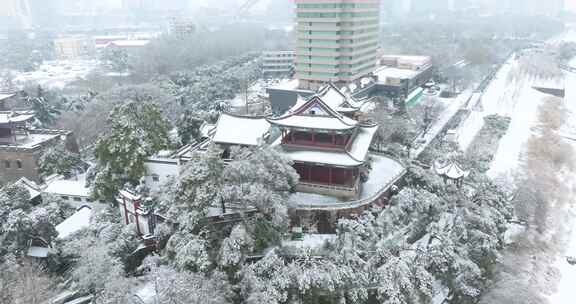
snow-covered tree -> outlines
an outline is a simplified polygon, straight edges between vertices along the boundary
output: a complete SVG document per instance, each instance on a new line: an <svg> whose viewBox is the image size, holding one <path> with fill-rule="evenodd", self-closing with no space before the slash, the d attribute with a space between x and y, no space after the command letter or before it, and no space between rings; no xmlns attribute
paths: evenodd
<svg viewBox="0 0 576 304"><path fill-rule="evenodd" d="M291 285L291 280L288 274L285 270L285 261L273 251L266 255L263 259L255 263L244 268L242 274L241 290L242 298L244 298L246 303L253 304L282 304L287 302L289 295L288 291Z"/></svg>
<svg viewBox="0 0 576 304"><path fill-rule="evenodd" d="M218 261L219 266L225 269L229 269L234 270L244 262L244 258L246 254L252 252L254 248L254 242L250 234L246 230L243 224L237 224L232 230L229 237L223 240L220 249Z"/></svg>
<svg viewBox="0 0 576 304"><path fill-rule="evenodd" d="M175 268L182 271L203 272L210 270L212 263L210 255L208 251L208 242L202 238L190 233L182 231L172 236L168 242L165 251L166 257L171 260Z"/></svg>
<svg viewBox="0 0 576 304"><path fill-rule="evenodd" d="M130 67L129 58L127 51L119 48L113 47L106 47L102 54L101 59L104 62L110 67L110 69L116 72L124 72L128 71Z"/></svg>
<svg viewBox="0 0 576 304"><path fill-rule="evenodd" d="M194 153L188 163L181 172L179 177L173 185L169 185L165 191L161 196L158 209L173 220L179 223L181 228L187 231L191 231L196 229L199 222L208 212L208 207L220 205L220 193L222 173L224 169L224 163L220 156L221 151L215 148L211 148L204 153Z"/></svg>
<svg viewBox="0 0 576 304"><path fill-rule="evenodd" d="M71 274L71 276L79 290L97 295L105 289L107 283L120 277L123 275L122 263L116 258L112 257L107 251L106 247L97 245L85 248L74 269Z"/></svg>
<svg viewBox="0 0 576 304"><path fill-rule="evenodd" d="M38 304L45 303L45 301L55 295L54 284L53 280L48 275L41 264L28 260L17 261L15 258L10 258L4 263L0 264L0 302L4 304Z"/></svg>
<svg viewBox="0 0 576 304"><path fill-rule="evenodd" d="M180 117L177 122L176 127L178 131L178 135L180 139L180 143L183 145L190 144L194 140L198 140L201 135L200 128L205 121L194 115L190 110L186 110Z"/></svg>
<svg viewBox="0 0 576 304"><path fill-rule="evenodd" d="M62 175L67 178L69 178L73 175L75 171L81 170L82 160L79 154L71 152L64 147L64 145L57 145L46 150L39 159L40 172L45 176L56 174Z"/></svg>
<svg viewBox="0 0 576 304"><path fill-rule="evenodd" d="M379 250L368 260L368 266L371 270L372 276L370 280L370 285L374 287L375 294L374 295L378 302L388 304L404 303L408 304L425 303L429 302L432 296L432 290L433 276L420 264L416 262L409 255L405 256L397 256L385 250Z"/></svg>
<svg viewBox="0 0 576 304"><path fill-rule="evenodd" d="M111 126L110 132L102 136L96 144L95 155L97 162L97 168L93 183L93 197L101 199L113 199L118 189L126 183L136 184L145 173L144 161L150 156L159 151L168 147L169 143L168 138L169 124L163 117L158 106L149 102L128 101L123 104L115 107L110 114L108 121Z"/></svg>
<svg viewBox="0 0 576 304"><path fill-rule="evenodd" d="M5 255L9 253L21 256L26 252L29 241L36 238L42 240L48 244L56 237L57 233L54 226L59 223L59 217L50 214L48 210L54 210L41 206L33 206L29 200L29 194L26 189L12 185L8 186L0 189L0 241L3 245L0 249L0 260Z"/></svg>
<svg viewBox="0 0 576 304"><path fill-rule="evenodd" d="M220 272L214 272L207 276L186 271L178 271L170 267L161 264L161 259L154 256L149 256L144 261L142 266L146 268L145 275L147 282L139 292L149 295L153 303L206 303L210 304L223 303L231 303L232 292L230 287Z"/></svg>
<svg viewBox="0 0 576 304"><path fill-rule="evenodd" d="M258 147L251 149L243 149L232 152L234 160L225 169L223 173L224 180L222 190L222 197L226 203L240 206L244 208L256 208L262 213L270 216L274 224L278 226L285 225L287 214L286 198L298 182L299 177L291 165L291 161L284 155L272 148Z"/></svg>

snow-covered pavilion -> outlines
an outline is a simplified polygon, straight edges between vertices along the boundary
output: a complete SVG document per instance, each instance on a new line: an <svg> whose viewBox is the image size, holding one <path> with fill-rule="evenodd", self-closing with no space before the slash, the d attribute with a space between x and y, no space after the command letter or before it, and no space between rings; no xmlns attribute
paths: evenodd
<svg viewBox="0 0 576 304"><path fill-rule="evenodd" d="M332 85L329 85L319 91L319 93L306 100L301 99L286 113L280 116L268 119L271 125L279 129L281 135L278 143L286 155L294 161L294 167L300 176L300 182L296 190L302 192L317 193L346 198L353 198L358 196L361 184L360 177L367 164L369 147L378 128L377 124L357 121L353 118L360 109L362 104L348 97Z"/></svg>
<svg viewBox="0 0 576 304"><path fill-rule="evenodd" d="M469 176L470 171L464 169L456 162L452 160L442 161L438 160L433 163L433 169L437 175L443 178L444 182L452 181L457 185L455 186L461 187L465 178Z"/></svg>

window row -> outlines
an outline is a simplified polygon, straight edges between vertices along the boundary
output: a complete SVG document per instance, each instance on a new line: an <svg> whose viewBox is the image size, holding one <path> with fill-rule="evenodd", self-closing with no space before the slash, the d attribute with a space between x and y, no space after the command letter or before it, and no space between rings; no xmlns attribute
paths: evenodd
<svg viewBox="0 0 576 304"><path fill-rule="evenodd" d="M309 30L299 30L299 33L303 34L314 35L351 35L367 33L371 33L378 32L378 27L373 27L375 28L370 28L361 30L351 31L331 31Z"/></svg>
<svg viewBox="0 0 576 304"><path fill-rule="evenodd" d="M376 8L378 7L378 3L299 3L298 5L297 3L297 8L305 9L316 8Z"/></svg>
<svg viewBox="0 0 576 304"><path fill-rule="evenodd" d="M372 36L368 37L364 37L355 39L340 39L336 40L324 39L299 39L297 40L301 43L316 44L331 44L335 45L340 44L352 44L360 42L369 41L377 39L377 37L373 37Z"/></svg>
<svg viewBox="0 0 576 304"><path fill-rule="evenodd" d="M5 169L9 169L13 168L22 169L23 167L22 161L20 160L12 161L8 160L4 160L3 163L3 165Z"/></svg>
<svg viewBox="0 0 576 304"><path fill-rule="evenodd" d="M330 13L308 12L301 12L297 13L297 17L302 18L344 18L367 17L376 17L380 14L376 11L374 12L346 12Z"/></svg>

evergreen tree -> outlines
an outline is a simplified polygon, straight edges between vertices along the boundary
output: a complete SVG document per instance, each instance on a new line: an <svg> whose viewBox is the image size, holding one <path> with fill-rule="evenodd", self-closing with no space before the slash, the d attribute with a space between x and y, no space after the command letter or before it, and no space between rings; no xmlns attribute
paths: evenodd
<svg viewBox="0 0 576 304"><path fill-rule="evenodd" d="M57 145L46 150L39 159L40 172L45 176L49 176L53 174L63 175L66 179L72 177L76 171L81 172L82 160L79 154L68 151L64 145Z"/></svg>
<svg viewBox="0 0 576 304"><path fill-rule="evenodd" d="M111 126L110 131L101 137L96 144L95 153L97 168L93 183L93 197L100 199L112 200L121 186L127 183L136 185L140 178L145 175L144 163L147 158L161 150L167 148L169 144L168 138L169 124L162 116L161 112L157 105L146 102L129 101L121 105L115 107L110 114L108 121Z"/></svg>

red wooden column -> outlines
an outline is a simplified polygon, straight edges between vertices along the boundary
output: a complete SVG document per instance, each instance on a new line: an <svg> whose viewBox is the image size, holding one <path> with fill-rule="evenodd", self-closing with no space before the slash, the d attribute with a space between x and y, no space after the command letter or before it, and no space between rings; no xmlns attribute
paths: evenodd
<svg viewBox="0 0 576 304"><path fill-rule="evenodd" d="M307 169L308 176L307 177L307 181L311 182L312 180L312 167L310 165L306 165Z"/></svg>
<svg viewBox="0 0 576 304"><path fill-rule="evenodd" d="M335 133L331 133L332 137L332 145L336 145L336 140Z"/></svg>
<svg viewBox="0 0 576 304"><path fill-rule="evenodd" d="M314 129L312 132L312 142L315 146L316 142L315 137L316 139L315 134L316 136Z"/></svg>
<svg viewBox="0 0 576 304"><path fill-rule="evenodd" d="M332 167L328 167L329 169L329 184L332 185L333 183L333 172Z"/></svg>
<svg viewBox="0 0 576 304"><path fill-rule="evenodd" d="M290 137L291 143L292 143L296 142L294 140L294 132L292 130L288 131L290 132Z"/></svg>
<svg viewBox="0 0 576 304"><path fill-rule="evenodd" d="M140 227L140 225L138 213L139 208L140 204L141 203L137 200L135 200L133 205L134 209L135 222L137 230L138 235L142 235Z"/></svg>
<svg viewBox="0 0 576 304"><path fill-rule="evenodd" d="M127 225L129 224L129 220L127 207L126 204L126 200L124 196L122 196L123 207L124 209L125 220L125 224Z"/></svg>

